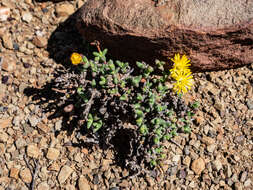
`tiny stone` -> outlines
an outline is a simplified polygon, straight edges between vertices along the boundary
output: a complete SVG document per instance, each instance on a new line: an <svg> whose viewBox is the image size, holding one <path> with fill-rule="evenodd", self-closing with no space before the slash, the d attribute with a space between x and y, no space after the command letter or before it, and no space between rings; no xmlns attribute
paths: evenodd
<svg viewBox="0 0 253 190"><path fill-rule="evenodd" d="M179 155L175 155L172 159L173 162L178 163L180 160L181 156Z"/></svg>
<svg viewBox="0 0 253 190"><path fill-rule="evenodd" d="M33 17L30 12L23 12L22 16L22 20L28 23L31 22L31 21Z"/></svg>
<svg viewBox="0 0 253 190"><path fill-rule="evenodd" d="M31 183L32 180L32 176L30 170L28 168L24 168L26 169L21 170L20 175L21 179L26 183Z"/></svg>
<svg viewBox="0 0 253 190"><path fill-rule="evenodd" d="M188 156L186 156L183 161L184 162L182 163L188 167L190 166L191 158Z"/></svg>
<svg viewBox="0 0 253 190"><path fill-rule="evenodd" d="M241 183L235 183L234 188L235 186L235 190L243 190L242 187Z"/></svg>
<svg viewBox="0 0 253 190"><path fill-rule="evenodd" d="M241 175L240 182L244 182L246 180L247 176L247 172L245 170Z"/></svg>
<svg viewBox="0 0 253 190"><path fill-rule="evenodd" d="M38 158L39 154L39 149L36 145L30 144L29 146L28 144L27 150L27 154L29 157Z"/></svg>
<svg viewBox="0 0 253 190"><path fill-rule="evenodd" d="M14 42L13 45L14 50L18 50L17 51L19 50L19 45L18 44Z"/></svg>
<svg viewBox="0 0 253 190"><path fill-rule="evenodd" d="M248 179L244 182L244 186L246 187L250 187L251 185L251 179L250 178Z"/></svg>
<svg viewBox="0 0 253 190"><path fill-rule="evenodd" d="M213 153L214 149L215 151L216 145L214 144L207 146L207 151L211 153Z"/></svg>
<svg viewBox="0 0 253 190"><path fill-rule="evenodd" d="M39 36L36 36L33 40L33 44L40 48L46 47L47 43L47 39L43 37Z"/></svg>
<svg viewBox="0 0 253 190"><path fill-rule="evenodd" d="M27 145L25 144L27 144L25 140L21 137L22 138L18 138L15 142L15 146L16 144L17 149L19 149L25 146Z"/></svg>
<svg viewBox="0 0 253 190"><path fill-rule="evenodd" d="M49 186L45 180L44 182L42 182L37 186L37 190L49 190Z"/></svg>
<svg viewBox="0 0 253 190"><path fill-rule="evenodd" d="M49 148L46 156L47 156L48 159L53 160L57 160L58 157L60 153L61 152L57 149L53 148Z"/></svg>
<svg viewBox="0 0 253 190"><path fill-rule="evenodd" d="M216 161L213 161L214 166L217 172L218 171L221 169L222 169L222 163L218 160L214 160Z"/></svg>
<svg viewBox="0 0 253 190"><path fill-rule="evenodd" d="M253 110L253 101L252 100L248 100L247 103L248 109Z"/></svg>
<svg viewBox="0 0 253 190"><path fill-rule="evenodd" d="M208 145L211 145L215 143L215 140L210 137L205 136L204 137L203 136L201 140L204 144Z"/></svg>
<svg viewBox="0 0 253 190"><path fill-rule="evenodd" d="M10 9L11 8L7 7L0 6L0 22L7 21L8 18L10 14Z"/></svg>
<svg viewBox="0 0 253 190"><path fill-rule="evenodd" d="M61 169L58 175L58 180L60 184L64 183L73 171L74 170L70 167L66 165L64 165Z"/></svg>
<svg viewBox="0 0 253 190"><path fill-rule="evenodd" d="M8 78L10 77L6 76L3 76L2 79L2 83L5 84L8 82Z"/></svg>
<svg viewBox="0 0 253 190"><path fill-rule="evenodd" d="M11 36L8 34L4 34L2 37L3 44L6 49L13 49L13 44Z"/></svg>
<svg viewBox="0 0 253 190"><path fill-rule="evenodd" d="M205 169L205 162L203 158L199 158L195 160L194 160L192 164L191 168L195 173L196 174L198 175L202 173L201 172Z"/></svg>
<svg viewBox="0 0 253 190"><path fill-rule="evenodd" d="M69 4L62 4L56 7L56 13L58 17L68 16L74 13L75 9L74 9L73 5Z"/></svg>
<svg viewBox="0 0 253 190"><path fill-rule="evenodd" d="M35 127L38 123L39 121L36 116L31 116L30 118L29 116L29 121L32 127Z"/></svg>
<svg viewBox="0 0 253 190"><path fill-rule="evenodd" d="M11 168L10 173L10 177L17 179L18 179L19 169L15 168Z"/></svg>
<svg viewBox="0 0 253 190"><path fill-rule="evenodd" d="M78 184L79 190L90 190L91 189L89 184L86 178L82 176L81 176L78 181Z"/></svg>

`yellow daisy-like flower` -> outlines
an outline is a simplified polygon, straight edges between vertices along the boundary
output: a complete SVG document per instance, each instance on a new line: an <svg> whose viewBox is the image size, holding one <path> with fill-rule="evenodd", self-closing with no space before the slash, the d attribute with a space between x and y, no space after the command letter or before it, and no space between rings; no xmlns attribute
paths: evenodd
<svg viewBox="0 0 253 190"><path fill-rule="evenodd" d="M73 65L77 65L81 63L83 60L81 55L77 53L72 53L71 58L70 59Z"/></svg>
<svg viewBox="0 0 253 190"><path fill-rule="evenodd" d="M190 71L189 66L192 64L188 63L191 61L186 57L188 56L184 55L181 57L180 58L180 54L175 54L174 59L173 58L171 59L174 63L173 68L170 70L172 74L174 71L175 70L186 71Z"/></svg>
<svg viewBox="0 0 253 190"><path fill-rule="evenodd" d="M179 94L183 94L187 92L189 90L190 90L193 84L193 75L192 77L191 72L177 71L175 71L174 75L174 79L177 81L173 84L173 91Z"/></svg>

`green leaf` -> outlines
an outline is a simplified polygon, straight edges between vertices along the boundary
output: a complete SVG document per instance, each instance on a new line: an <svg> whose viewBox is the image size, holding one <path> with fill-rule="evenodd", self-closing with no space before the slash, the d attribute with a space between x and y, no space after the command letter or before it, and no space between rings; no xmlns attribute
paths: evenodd
<svg viewBox="0 0 253 190"><path fill-rule="evenodd" d="M143 97L140 93L137 93L137 100L142 101L143 101L144 98Z"/></svg>
<svg viewBox="0 0 253 190"><path fill-rule="evenodd" d="M159 144L160 142L160 138L156 136L153 138L153 140L155 144Z"/></svg>
<svg viewBox="0 0 253 190"><path fill-rule="evenodd" d="M83 94L83 87L81 86L77 88L77 92L79 95Z"/></svg>
<svg viewBox="0 0 253 190"><path fill-rule="evenodd" d="M191 131L191 129L189 125L188 124L184 126L183 129L185 133L190 133Z"/></svg>
<svg viewBox="0 0 253 190"><path fill-rule="evenodd" d="M116 63L120 68L123 68L124 64L124 63L117 60Z"/></svg>
<svg viewBox="0 0 253 190"><path fill-rule="evenodd" d="M90 114L88 115L87 126L88 130L91 126L93 122L93 118L92 114Z"/></svg>
<svg viewBox="0 0 253 190"><path fill-rule="evenodd" d="M108 50L109 49L104 49L102 53L103 57L104 56L107 54Z"/></svg>
<svg viewBox="0 0 253 190"><path fill-rule="evenodd" d="M150 163L151 167L155 167L157 164L156 160L151 160Z"/></svg>
<svg viewBox="0 0 253 190"><path fill-rule="evenodd" d="M149 134L148 133L148 129L146 125L141 125L140 129L140 133L143 135Z"/></svg>
<svg viewBox="0 0 253 190"><path fill-rule="evenodd" d="M140 62L137 61L136 63L137 67L139 67L141 69L145 69L146 67L144 63Z"/></svg>
<svg viewBox="0 0 253 190"><path fill-rule="evenodd" d="M141 117L142 118L138 118L136 121L137 125L140 126L141 126L143 122L143 118Z"/></svg>
<svg viewBox="0 0 253 190"><path fill-rule="evenodd" d="M127 100L127 96L128 95L124 94L120 97L120 100L124 101Z"/></svg>
<svg viewBox="0 0 253 190"><path fill-rule="evenodd" d="M136 109L135 111L136 117L143 117L144 113L139 109Z"/></svg>
<svg viewBox="0 0 253 190"><path fill-rule="evenodd" d="M100 75L100 79L99 84L102 86L106 84L106 80L105 77L101 76Z"/></svg>
<svg viewBox="0 0 253 190"><path fill-rule="evenodd" d="M93 55L96 57L100 57L101 55L97 52L93 52Z"/></svg>
<svg viewBox="0 0 253 190"><path fill-rule="evenodd" d="M137 109L141 107L142 106L138 103L136 104L134 104L134 109Z"/></svg>
<svg viewBox="0 0 253 190"><path fill-rule="evenodd" d="M94 89L96 86L96 82L94 78L91 83L91 85Z"/></svg>
<svg viewBox="0 0 253 190"><path fill-rule="evenodd" d="M97 132L102 126L103 122L102 124L102 120L98 120L100 121L94 123L93 126L94 126L93 131L93 132Z"/></svg>
<svg viewBox="0 0 253 190"><path fill-rule="evenodd" d="M197 101L195 101L192 105L193 108L196 109L199 107L200 103Z"/></svg>
<svg viewBox="0 0 253 190"><path fill-rule="evenodd" d="M115 70L115 66L113 62L109 62L111 63L108 63L109 68L113 71Z"/></svg>

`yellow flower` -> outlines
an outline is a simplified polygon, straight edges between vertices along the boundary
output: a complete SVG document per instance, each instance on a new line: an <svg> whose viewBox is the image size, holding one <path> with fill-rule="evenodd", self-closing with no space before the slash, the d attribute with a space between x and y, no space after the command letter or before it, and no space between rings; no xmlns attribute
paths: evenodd
<svg viewBox="0 0 253 190"><path fill-rule="evenodd" d="M173 58L171 59L174 63L173 68L169 71L173 74L174 71L177 70L189 72L190 71L189 66L192 64L188 63L191 61L186 57L188 56L184 55L181 57L180 58L180 54L175 54L174 59Z"/></svg>
<svg viewBox="0 0 253 190"><path fill-rule="evenodd" d="M71 58L70 58L73 65L77 65L81 63L82 61L83 60L81 55L77 53L72 53Z"/></svg>
<svg viewBox="0 0 253 190"><path fill-rule="evenodd" d="M179 94L183 94L187 92L189 90L190 90L193 84L193 78L191 74L191 72L179 71L175 71L174 76L173 78L177 81L173 84L173 88L174 92L178 93Z"/></svg>

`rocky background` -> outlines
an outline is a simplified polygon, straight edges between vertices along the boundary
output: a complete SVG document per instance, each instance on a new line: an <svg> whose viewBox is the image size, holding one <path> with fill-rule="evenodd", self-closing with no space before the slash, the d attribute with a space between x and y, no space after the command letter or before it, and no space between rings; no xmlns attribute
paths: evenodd
<svg viewBox="0 0 253 190"><path fill-rule="evenodd" d="M117 161L117 156L113 150L104 151L98 146L88 146L80 144L77 139L80 134L70 133L63 124L65 117L57 117L57 113L52 112L57 101L57 94L54 89L50 89L52 79L59 74L59 70L70 69L69 56L73 51L86 52L85 47L73 24L74 18L72 14L83 5L84 0L64 1L1 0L0 5L0 142L0 190L25 190L29 189L46 190L52 189L81 190L116 190L123 189L139 190L149 189L159 190L163 189L182 190L208 189L213 190L223 189L230 190L253 190L253 143L253 64L240 68L216 72L194 73L195 87L184 97L188 101L196 100L200 102L200 109L196 115L196 121L190 135L181 134L172 141L167 143L168 151L168 158L158 170L148 172L144 175L135 177Z"/></svg>

